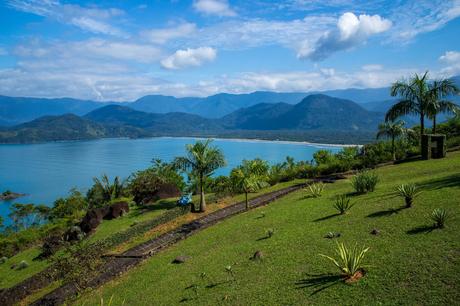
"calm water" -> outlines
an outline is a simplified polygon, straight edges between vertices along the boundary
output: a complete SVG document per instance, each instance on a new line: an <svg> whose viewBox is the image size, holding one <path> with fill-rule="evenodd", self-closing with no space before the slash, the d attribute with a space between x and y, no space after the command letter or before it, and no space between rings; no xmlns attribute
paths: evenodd
<svg viewBox="0 0 460 306"><path fill-rule="evenodd" d="M55 199L66 195L71 188L75 187L84 192L91 186L93 177L106 174L112 177L117 175L123 178L127 177L134 171L148 167L153 157L168 161L185 153L185 144L194 143L194 139L186 138L153 138L149 139L107 139L91 141L64 142L26 145L0 145L0 192L7 189L29 195L18 199L12 202L44 204L51 205ZM218 170L215 174L228 174L230 169L236 166L244 159L250 159L258 157L267 160L271 163L276 163L284 160L286 156L291 156L298 160L311 160L313 153L319 149L327 148L334 152L339 151L339 147L263 141L215 140L214 144L220 147L223 151L227 160L228 167ZM0 215L9 223L7 219L11 202L0 202Z"/></svg>

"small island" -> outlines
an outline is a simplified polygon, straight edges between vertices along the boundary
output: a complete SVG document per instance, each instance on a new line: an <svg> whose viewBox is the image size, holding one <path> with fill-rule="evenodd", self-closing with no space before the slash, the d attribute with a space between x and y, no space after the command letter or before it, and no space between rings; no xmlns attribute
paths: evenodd
<svg viewBox="0 0 460 306"><path fill-rule="evenodd" d="M25 196L27 194L13 192L9 190L6 190L0 194L0 201L4 201L13 200L17 198Z"/></svg>

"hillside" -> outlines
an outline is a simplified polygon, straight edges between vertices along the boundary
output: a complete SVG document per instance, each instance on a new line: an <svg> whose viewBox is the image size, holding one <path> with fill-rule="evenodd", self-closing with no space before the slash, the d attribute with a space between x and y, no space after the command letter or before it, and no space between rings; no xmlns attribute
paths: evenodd
<svg viewBox="0 0 460 306"><path fill-rule="evenodd" d="M419 161L384 167L377 170L380 179L375 192L352 197L353 206L348 214L339 216L332 206L334 198L341 194L349 194L353 191L349 178L327 185L321 198L308 197L306 191L299 191L268 205L228 219L200 232L146 260L142 264L100 288L83 294L73 305L93 305L113 297L113 304L160 305L217 305L222 303L232 305L334 305L338 303L346 305L456 305L460 297L460 263L458 253L460 242L458 238L460 209L457 200L460 195L460 176L453 165L460 163L460 154L456 152L441 160ZM367 274L355 284L344 284L335 265L318 254L335 255L336 242L370 248L364 259ZM424 190L411 208L404 208L404 200L393 193L397 184L414 182ZM427 217L434 208L445 208L451 216L444 229L433 229L431 220ZM171 261L179 255L190 257L184 264L172 264ZM253 261L248 259L258 250L263 253L262 261ZM331 239L323 238L330 231L341 233L339 238ZM274 229L274 236L267 238L267 229ZM378 235L371 235L372 229L378 229ZM232 272L226 272L229 265Z"/></svg>
<svg viewBox="0 0 460 306"><path fill-rule="evenodd" d="M163 114L142 112L125 106L115 105L107 105L92 111L82 117L73 115L53 116L46 116L31 122L8 128L4 128L0 135L0 142L11 143L37 142L41 141L90 139L110 137L186 136L233 137L296 140L336 143L360 143L367 142L373 138L376 127L382 119L382 115L367 111L352 101L334 98L323 95L310 95L299 103L294 105L283 103L264 103L241 109L219 119L209 119L197 115L176 112Z"/></svg>
<svg viewBox="0 0 460 306"><path fill-rule="evenodd" d="M222 122L226 127L253 130L335 130L342 131L365 130L374 130L382 118L381 114L367 111L352 101L335 98L320 94L310 95L297 104L291 105L283 103L273 104L260 104L247 108L239 110L222 118Z"/></svg>
<svg viewBox="0 0 460 306"><path fill-rule="evenodd" d="M95 139L109 137L142 137L147 135L145 132L139 129L122 126L117 126L103 125L77 116L72 114L57 116L47 116L10 128L0 130L0 142L5 143L28 143L52 141L67 140L82 140Z"/></svg>

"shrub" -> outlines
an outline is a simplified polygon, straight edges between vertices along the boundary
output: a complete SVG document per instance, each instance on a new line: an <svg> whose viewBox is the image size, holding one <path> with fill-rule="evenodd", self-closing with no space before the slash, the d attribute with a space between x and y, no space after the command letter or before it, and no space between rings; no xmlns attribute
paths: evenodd
<svg viewBox="0 0 460 306"><path fill-rule="evenodd" d="M339 257L337 260L335 258L325 255L321 254L319 255L328 259L339 269L341 273L345 275L348 279L357 276L357 272L363 272L363 268L366 266L362 264L362 262L366 254L370 248L365 248L359 249L356 244L351 248L349 248L342 243L337 243L337 247L336 252Z"/></svg>
<svg viewBox="0 0 460 306"><path fill-rule="evenodd" d="M379 180L378 175L375 173L371 171L362 171L356 175L352 178L352 184L356 192L361 194L364 193L373 192Z"/></svg>
<svg viewBox="0 0 460 306"><path fill-rule="evenodd" d="M16 269L19 270L21 270L26 268L29 267L29 263L28 265L27 261L23 260L17 265Z"/></svg>
<svg viewBox="0 0 460 306"><path fill-rule="evenodd" d="M340 195L335 199L334 208L336 208L339 212L340 214L344 214L354 206L354 204L350 203L350 198L345 195Z"/></svg>
<svg viewBox="0 0 460 306"><path fill-rule="evenodd" d="M267 232L267 237L270 238L274 235L275 232L274 229L268 229Z"/></svg>
<svg viewBox="0 0 460 306"><path fill-rule="evenodd" d="M399 195L405 199L406 207L411 207L413 203L414 198L420 194L420 191L415 184L402 184L396 188Z"/></svg>
<svg viewBox="0 0 460 306"><path fill-rule="evenodd" d="M445 209L439 208L435 208L437 209L434 209L430 216L430 219L434 221L434 227L437 228L444 228L446 220L449 218L449 214L448 213Z"/></svg>
<svg viewBox="0 0 460 306"><path fill-rule="evenodd" d="M8 259L8 258L4 256L0 258L0 264L4 264Z"/></svg>
<svg viewBox="0 0 460 306"><path fill-rule="evenodd" d="M324 183L320 182L316 183L313 183L308 186L311 196L315 197L316 198L321 196L325 186Z"/></svg>

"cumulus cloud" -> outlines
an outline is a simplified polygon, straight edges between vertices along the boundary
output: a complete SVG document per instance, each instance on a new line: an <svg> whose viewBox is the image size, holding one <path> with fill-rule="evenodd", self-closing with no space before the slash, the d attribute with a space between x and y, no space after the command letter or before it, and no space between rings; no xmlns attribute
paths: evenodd
<svg viewBox="0 0 460 306"><path fill-rule="evenodd" d="M208 15L227 16L229 17L237 15L235 11L230 7L228 1L226 0L195 0L193 4L194 9L197 11Z"/></svg>
<svg viewBox="0 0 460 306"><path fill-rule="evenodd" d="M342 15L338 20L336 29L325 32L313 45L308 41L303 44L299 50L298 55L299 58L307 58L316 61L323 60L335 52L342 50L346 50L363 43L371 36L380 33L387 31L391 26L392 22L377 15L367 15L363 14L358 16L352 13L348 12Z"/></svg>
<svg viewBox="0 0 460 306"><path fill-rule="evenodd" d="M442 69L442 73L448 76L451 76L460 73L460 52L456 51L446 51L439 59L443 64L448 65Z"/></svg>
<svg viewBox="0 0 460 306"><path fill-rule="evenodd" d="M158 44L163 44L173 39L181 38L186 37L191 34L196 30L196 25L192 23L183 23L179 25L174 27L158 29L152 29L144 31L141 34L143 37L152 42Z"/></svg>
<svg viewBox="0 0 460 306"><path fill-rule="evenodd" d="M217 52L216 50L210 47L202 47L194 49L189 48L185 50L177 50L175 53L161 61L162 67L166 69L172 69L174 70L200 66L205 63L213 61L216 58Z"/></svg>
<svg viewBox="0 0 460 306"><path fill-rule="evenodd" d="M110 35L124 37L128 35L127 33L110 23L111 18L120 16L124 14L124 11L114 8L103 9L95 8L86 8L78 5L64 4L57 0L9 0L7 2L8 6L17 10L45 17L55 20L62 23L72 25L84 30L92 33Z"/></svg>

